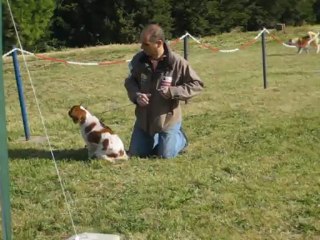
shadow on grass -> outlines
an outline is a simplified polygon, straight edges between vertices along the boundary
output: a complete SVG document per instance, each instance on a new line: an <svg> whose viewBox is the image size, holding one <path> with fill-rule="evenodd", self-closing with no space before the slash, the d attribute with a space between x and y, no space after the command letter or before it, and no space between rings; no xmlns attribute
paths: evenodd
<svg viewBox="0 0 320 240"><path fill-rule="evenodd" d="M288 56L299 55L295 52L293 53L281 53L267 54L267 57L275 57L284 56Z"/></svg>
<svg viewBox="0 0 320 240"><path fill-rule="evenodd" d="M32 159L39 158L52 159L52 155L50 151L48 150L42 150L31 148L27 149L9 149L8 151L9 159ZM88 161L88 156L87 149L83 148L81 149L73 149L57 150L53 150L53 154L55 159L57 160L78 161Z"/></svg>

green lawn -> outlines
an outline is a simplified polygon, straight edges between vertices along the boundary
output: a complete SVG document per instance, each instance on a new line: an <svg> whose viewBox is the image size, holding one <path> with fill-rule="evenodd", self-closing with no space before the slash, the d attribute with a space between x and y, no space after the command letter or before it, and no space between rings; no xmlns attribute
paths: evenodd
<svg viewBox="0 0 320 240"><path fill-rule="evenodd" d="M189 61L205 83L204 92L183 106L184 128L190 140L188 152L172 160L132 158L127 162L112 165L102 160L88 161L78 126L73 124L67 113L71 106L81 103L118 133L128 148L134 117L134 107L127 98L123 83L128 71L126 63L104 66L82 66L51 62L27 56L27 64L31 77L30 81L22 58L20 63L32 140L24 141L24 134L12 62L10 58L4 60L4 73L10 170L13 237L18 240L41 240L66 239L74 234L70 218L55 167L54 159L57 165L71 210L71 214L77 232L96 232L122 235L123 239L185 240L206 239L224 239L228 240L249 239L320 239L320 107L320 55L312 48L310 54L296 54L296 49L285 47L267 36L267 71L268 89L263 89L261 40L246 48L233 53L213 52L198 45L190 40ZM101 47L71 50L57 53L47 53L48 56L70 61L87 62L97 62L131 58L140 45L112 45ZM234 49L255 37L259 32L245 33L232 33L201 40L221 49ZM293 36L306 32L306 28L288 30L287 34L274 32L279 38L285 41ZM50 140L50 148L47 141L41 142L32 141L39 137L45 137L46 131ZM182 54L180 42L174 49Z"/></svg>

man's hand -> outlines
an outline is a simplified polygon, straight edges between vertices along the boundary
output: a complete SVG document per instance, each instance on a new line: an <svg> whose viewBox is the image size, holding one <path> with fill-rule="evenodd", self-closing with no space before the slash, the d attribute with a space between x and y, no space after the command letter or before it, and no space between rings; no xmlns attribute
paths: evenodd
<svg viewBox="0 0 320 240"><path fill-rule="evenodd" d="M149 99L151 96L151 94L139 93L137 95L137 99L136 101L139 106L143 107L148 105L149 103Z"/></svg>
<svg viewBox="0 0 320 240"><path fill-rule="evenodd" d="M161 96L166 99L171 99L172 97L170 91L169 92L169 87L162 87L158 90Z"/></svg>

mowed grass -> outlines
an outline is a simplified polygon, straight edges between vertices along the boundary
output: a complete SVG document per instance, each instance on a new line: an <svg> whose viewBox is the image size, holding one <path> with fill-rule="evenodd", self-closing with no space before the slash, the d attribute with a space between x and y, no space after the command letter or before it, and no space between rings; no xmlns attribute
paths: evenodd
<svg viewBox="0 0 320 240"><path fill-rule="evenodd" d="M55 159L65 189L77 233L92 232L119 234L124 239L184 239L320 239L320 233L320 127L320 74L319 57L312 48L310 54L296 55L296 49L287 48L267 36L267 89L263 88L261 41L234 53L215 53L198 45L190 40L189 61L205 83L205 90L187 104L183 104L184 128L190 140L188 152L172 160L132 158L128 161L113 165L101 160L89 160L77 125L73 124L67 113L71 106L81 103L118 133L128 148L134 117L134 107L127 98L123 83L128 73L127 63L104 66L81 66L50 62L31 57L26 58L32 81L31 85L22 58L20 64L32 140L25 142L19 103L13 68L10 58L4 61L4 74L11 184L10 189L12 222L14 239L35 240L68 239L74 232L54 164ZM93 48L79 49L46 54L51 57L78 62L96 62L131 58L140 45L112 45ZM201 40L221 49L233 49L254 38L259 32L247 33L233 33ZM302 29L288 29L286 34L273 32L283 41L314 28ZM45 125L54 156L53 160L47 141L36 142L37 137L45 137L42 119ZM173 48L182 55L182 42ZM41 111L41 116L37 107L37 101ZM36 92L36 101L32 90Z"/></svg>

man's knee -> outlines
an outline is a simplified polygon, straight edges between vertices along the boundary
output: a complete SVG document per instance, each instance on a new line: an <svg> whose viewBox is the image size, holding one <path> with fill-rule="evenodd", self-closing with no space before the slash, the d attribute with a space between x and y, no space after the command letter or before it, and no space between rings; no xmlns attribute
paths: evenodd
<svg viewBox="0 0 320 240"><path fill-rule="evenodd" d="M173 153L163 152L165 153L161 153L160 152L159 157L166 159L168 159L176 157L178 154L179 153Z"/></svg>
<svg viewBox="0 0 320 240"><path fill-rule="evenodd" d="M166 146L159 147L158 150L157 155L162 158L168 159L176 157L178 154L179 153L174 146L169 146L165 144Z"/></svg>
<svg viewBox="0 0 320 240"><path fill-rule="evenodd" d="M129 153L130 157L139 157L143 158L148 156L149 154L150 156L150 152L148 148L147 147L143 147L142 145L131 144L130 148L129 149Z"/></svg>

